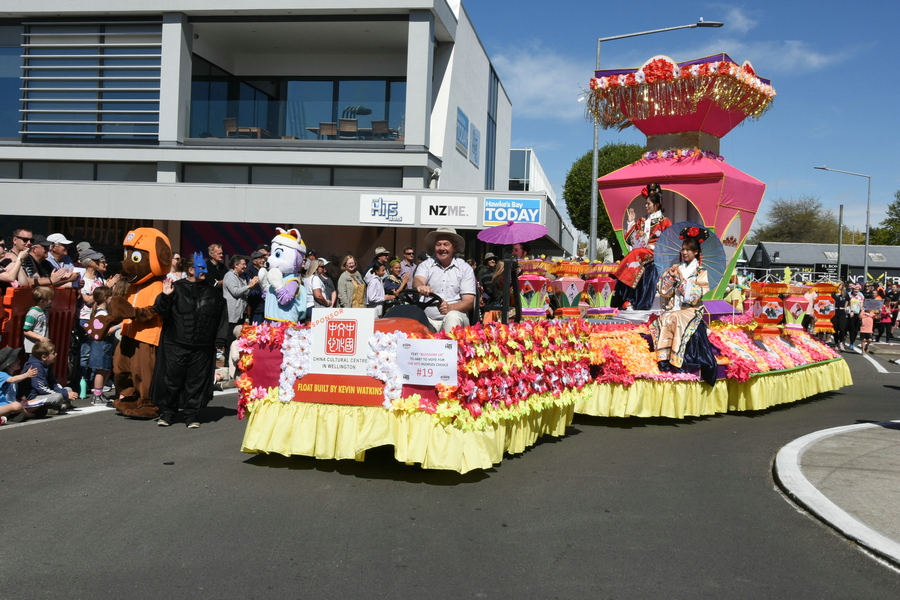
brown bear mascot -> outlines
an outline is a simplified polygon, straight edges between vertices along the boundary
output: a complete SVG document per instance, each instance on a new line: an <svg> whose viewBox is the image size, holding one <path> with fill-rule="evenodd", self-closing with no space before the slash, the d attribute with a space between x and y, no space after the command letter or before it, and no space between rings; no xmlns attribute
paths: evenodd
<svg viewBox="0 0 900 600"><path fill-rule="evenodd" d="M163 290L163 280L170 269L172 254L170 242L163 233L153 228L137 228L127 234L124 242L125 254L120 276L130 283L126 297L111 297L108 301L108 316L97 318L87 325L87 333L91 338L102 339L111 325L123 321L122 338L114 354L113 367L116 388L119 394L118 400L114 401L114 407L124 415L140 419L151 419L158 416L158 411L151 398L151 384L161 332L161 320L153 308L156 298Z"/></svg>

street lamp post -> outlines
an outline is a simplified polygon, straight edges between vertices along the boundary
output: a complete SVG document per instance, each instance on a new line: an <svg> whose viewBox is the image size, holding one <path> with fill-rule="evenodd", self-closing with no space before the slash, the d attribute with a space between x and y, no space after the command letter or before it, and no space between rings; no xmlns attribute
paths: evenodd
<svg viewBox="0 0 900 600"><path fill-rule="evenodd" d="M590 234L588 244L588 256L591 261L596 260L596 248L598 205L598 186L597 182L599 175L598 157L599 139L599 122L595 115L594 122L593 151L592 160L592 178ZM597 39L596 64L596 70L600 70L601 48L602 42L646 35L676 30L703 27L721 28L724 23L712 21L705 21L701 18L697 23L615 36Z"/></svg>
<svg viewBox="0 0 900 600"><path fill-rule="evenodd" d="M869 248L870 237L869 233L870 227L870 214L871 192L871 176L852 172L828 168L824 166L814 167L815 169L828 171L868 178L868 192L866 214L865 250L864 257L864 271L863 284L868 283L868 270Z"/></svg>

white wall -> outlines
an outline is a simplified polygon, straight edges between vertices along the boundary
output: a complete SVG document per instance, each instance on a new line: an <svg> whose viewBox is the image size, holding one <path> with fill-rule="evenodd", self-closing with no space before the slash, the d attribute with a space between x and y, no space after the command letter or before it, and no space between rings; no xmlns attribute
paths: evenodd
<svg viewBox="0 0 900 600"><path fill-rule="evenodd" d="M485 160L490 62L463 7L459 12L457 35L445 80L449 80L449 88L446 92L446 105L444 105L443 86L439 94L435 110L447 111L439 115L436 111L432 120L445 124L442 147L432 144L432 151L440 156L443 161L440 185L441 189L454 189L465 190L484 189L485 169ZM501 94L498 111L498 137L496 157L496 170L503 182L508 178L511 114L505 94ZM458 108L462 110L480 133L480 159L478 168L456 149L456 125ZM497 189L506 189L503 184Z"/></svg>

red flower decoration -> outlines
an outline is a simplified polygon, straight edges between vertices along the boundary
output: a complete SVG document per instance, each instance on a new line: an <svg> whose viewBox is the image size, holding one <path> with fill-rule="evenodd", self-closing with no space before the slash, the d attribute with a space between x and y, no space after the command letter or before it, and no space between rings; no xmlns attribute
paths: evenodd
<svg viewBox="0 0 900 600"><path fill-rule="evenodd" d="M644 187L641 191L641 195L645 198L649 197L649 191L647 187Z"/></svg>
<svg viewBox="0 0 900 600"><path fill-rule="evenodd" d="M700 235L700 231L698 227L690 227L688 231L688 236L693 237L697 237Z"/></svg>

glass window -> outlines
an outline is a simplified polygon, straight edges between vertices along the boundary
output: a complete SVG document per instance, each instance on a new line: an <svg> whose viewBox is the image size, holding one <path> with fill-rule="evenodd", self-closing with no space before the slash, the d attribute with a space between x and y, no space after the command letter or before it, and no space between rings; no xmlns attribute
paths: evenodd
<svg viewBox="0 0 900 600"><path fill-rule="evenodd" d="M245 165L224 165L202 164L184 164L183 181L189 183L211 183L234 184L249 184L249 167Z"/></svg>
<svg viewBox="0 0 900 600"><path fill-rule="evenodd" d="M94 163L64 162L48 162L24 161L22 169L22 178L27 179L50 180L94 180Z"/></svg>
<svg viewBox="0 0 900 600"><path fill-rule="evenodd" d="M391 130L396 131L398 134L391 132L391 136L398 135L402 139L405 126L405 109L407 86L406 81L392 81L390 84L390 96L387 116Z"/></svg>
<svg viewBox="0 0 900 600"><path fill-rule="evenodd" d="M22 59L20 58L21 48L17 47L0 47L0 137L11 138L18 138L20 129L19 121L20 117L19 111L21 107L20 82Z"/></svg>
<svg viewBox="0 0 900 600"><path fill-rule="evenodd" d="M383 80L348 80L339 82L338 103L339 117L347 119L357 119L359 129L372 129L372 120L387 120L387 82Z"/></svg>
<svg viewBox="0 0 900 600"><path fill-rule="evenodd" d="M0 161L0 179L19 179L19 161Z"/></svg>
<svg viewBox="0 0 900 600"><path fill-rule="evenodd" d="M353 187L402 187L402 168L365 168L343 167L334 167L334 186Z"/></svg>
<svg viewBox="0 0 900 600"><path fill-rule="evenodd" d="M157 167L155 163L97 163L97 181L104 181L152 182L157 181Z"/></svg>
<svg viewBox="0 0 900 600"><path fill-rule="evenodd" d="M264 185L293 185L326 186L331 186L331 167L279 166L252 166L252 183Z"/></svg>
<svg viewBox="0 0 900 600"><path fill-rule="evenodd" d="M336 123L334 116L334 81L287 81L287 100L285 104L285 120L284 135L301 139L316 139L320 137L320 123Z"/></svg>

